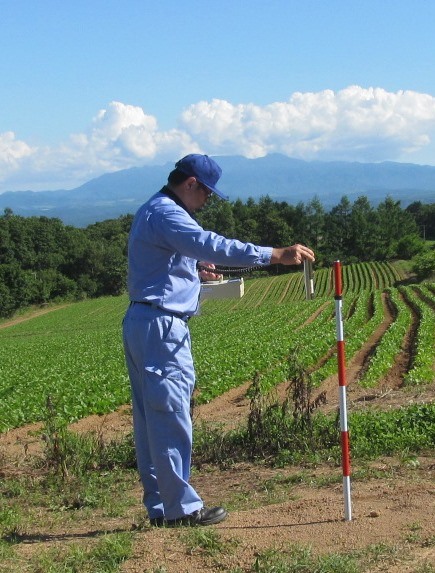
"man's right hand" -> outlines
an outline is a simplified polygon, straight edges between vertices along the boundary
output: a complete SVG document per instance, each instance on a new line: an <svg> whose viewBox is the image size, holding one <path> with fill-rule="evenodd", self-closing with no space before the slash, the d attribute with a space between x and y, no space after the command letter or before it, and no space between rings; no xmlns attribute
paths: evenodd
<svg viewBox="0 0 435 573"><path fill-rule="evenodd" d="M313 251L304 245L296 244L291 246L282 248L273 248L270 264L295 265L302 264L304 260L315 261L315 256Z"/></svg>

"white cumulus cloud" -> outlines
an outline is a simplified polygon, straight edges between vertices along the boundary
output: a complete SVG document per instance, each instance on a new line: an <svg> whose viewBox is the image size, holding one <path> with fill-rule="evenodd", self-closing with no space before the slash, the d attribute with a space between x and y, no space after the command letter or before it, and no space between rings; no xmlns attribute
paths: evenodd
<svg viewBox="0 0 435 573"><path fill-rule="evenodd" d="M260 106L249 103L234 105L222 100L192 104L181 115L181 126L212 153L239 153L252 158L276 152L304 159L342 159L366 161L394 160L403 154L417 150L431 142L435 128L435 100L433 96L410 91L388 92L380 88L366 88L352 86L337 92L326 90L315 93L294 93L287 102L278 102Z"/></svg>
<svg viewBox="0 0 435 573"><path fill-rule="evenodd" d="M83 154L83 159L87 160L89 168L103 164L112 166L111 170L127 167L132 165L141 164L146 160L158 159L170 152L184 146L190 148L194 144L186 133L175 130L163 132L158 129L157 119L150 115L145 114L142 108L117 102L111 102L107 108L99 111L93 120L90 129L84 134L78 134L71 137L70 143L66 145L65 151L67 152L70 145L76 152Z"/></svg>
<svg viewBox="0 0 435 573"><path fill-rule="evenodd" d="M4 179L11 173L18 169L22 160L36 152L36 149L31 148L27 143L16 139L14 132L8 131L9 132L0 133L0 179Z"/></svg>
<svg viewBox="0 0 435 573"><path fill-rule="evenodd" d="M176 160L187 153L202 152L214 155L238 154L253 158L272 153L280 153L297 158L306 159L366 161L403 160L412 161L413 154L433 144L435 137L435 96L411 91L389 92L381 88L365 88L358 86L351 86L339 91L295 92L285 101L260 106L253 103L236 104L220 99L196 102L180 112L179 125L165 131L159 128L158 119L146 113L141 107L114 101L98 111L86 130L71 135L67 140L56 146L35 148L17 139L12 131L0 134L0 191L21 188L48 189L61 186L71 188L104 173L130 167Z"/></svg>

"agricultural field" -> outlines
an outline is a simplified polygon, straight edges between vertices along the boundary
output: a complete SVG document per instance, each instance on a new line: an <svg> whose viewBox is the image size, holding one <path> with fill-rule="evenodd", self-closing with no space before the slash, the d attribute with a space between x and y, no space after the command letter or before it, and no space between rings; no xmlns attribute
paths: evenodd
<svg viewBox="0 0 435 573"><path fill-rule="evenodd" d="M397 459L385 457L355 467L355 518L351 524L343 522L339 468L334 463L272 469L265 466L238 466L222 471L216 468L194 474L192 479L210 503L224 503L230 498L234 508L227 523L220 524L207 539L186 540L186 533L136 528L134 549L119 571L161 573L220 570L232 573L278 571L375 571L427 573L435 572L434 444L419 456L405 448ZM195 424L204 421L231 428L245 420L249 407L247 392L255 375L259 373L264 391L274 389L279 395L286 384L289 357L293 352L311 377L315 394L326 393L325 413L335 411L338 405L335 306L332 268L315 270L315 299L306 301L302 272L245 280L245 294L241 299L207 300L201 304L201 314L190 321L197 378L194 412ZM50 307L0 324L0 471L8 472L8 448L17 455L37 447L35 433L47 410L47 400L54 404L57 414L80 431L122 428L125 432L129 421L129 385L122 351L121 322L128 302L125 296ZM419 284L409 280L400 266L387 263L362 263L343 266L343 311L349 412L354 413L396 410L409 405L433 404L435 392L435 283ZM51 547L59 537L66 543L88 531L129 532L134 513L140 514L140 501L116 521L98 513L102 526L89 518L85 525L61 520L46 526ZM357 550L365 554L360 570L349 564L328 569L305 552L306 569L274 569L269 560L274 550L297 553L312 543L319 554L344 553L358 561ZM134 481L130 488L139 501L141 487ZM59 527L72 530L71 537L58 535ZM44 536L39 529L32 537L43 543ZM210 549L213 541L218 554Z"/></svg>
<svg viewBox="0 0 435 573"><path fill-rule="evenodd" d="M10 325L5 321L0 329L0 394L2 401L0 432L41 420L48 396L69 422L91 414L105 414L129 402L129 387L122 349L121 332L122 318L128 303L125 296L80 302L58 308L29 320ZM336 371L335 347L336 343L333 270L324 268L316 273L316 296L314 300L305 300L303 277L301 272L245 281L245 295L240 299L203 301L200 315L190 322L197 375L196 403L205 403L252 379L256 371L261 373L266 388L284 381L288 354L296 349L301 363L312 372L313 379L317 385ZM390 263L362 264L343 266L343 304L347 360L351 359L383 323L390 322L387 330L372 349L359 382L361 386L373 386L390 371L400 357L402 364L399 379L406 385L422 385L434 382L435 336L434 322L435 284L400 286L401 275Z"/></svg>

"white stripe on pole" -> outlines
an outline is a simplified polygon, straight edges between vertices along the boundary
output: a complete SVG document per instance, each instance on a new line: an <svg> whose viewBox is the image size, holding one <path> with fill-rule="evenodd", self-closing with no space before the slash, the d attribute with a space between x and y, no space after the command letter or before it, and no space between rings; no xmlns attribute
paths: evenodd
<svg viewBox="0 0 435 573"><path fill-rule="evenodd" d="M314 275L312 262L304 258L304 264L303 262L304 270L304 275L305 289L306 299L309 300L314 298Z"/></svg>

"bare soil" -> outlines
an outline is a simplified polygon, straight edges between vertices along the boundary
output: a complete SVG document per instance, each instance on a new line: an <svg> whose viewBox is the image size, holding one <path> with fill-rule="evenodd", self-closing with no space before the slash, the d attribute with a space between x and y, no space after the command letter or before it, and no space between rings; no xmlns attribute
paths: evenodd
<svg viewBox="0 0 435 573"><path fill-rule="evenodd" d="M79 540L90 542L98 536L110 531L135 531L133 555L120 567L123 573L165 572L174 573L243 570L250 571L258 555L266 549L284 550L293 544L310 546L314 554L352 551L381 543L398 548L397 558L388 559L368 570L398 573L423 571L423 567L435 567L435 458L433 453L406 462L402 459L380 459L370 465L378 476L352 480L352 520L345 521L341 468L326 464L308 468L290 467L275 469L260 465L240 464L225 470L209 468L193 473L192 482L209 506L244 499L243 510L232 510L225 522L213 527L226 548L212 555L199 547L189 548L186 541L186 529L136 527L144 513L141 504L141 489L138 482L133 493L137 502L131 513L120 518L101 518L96 514L86 520L75 521L69 530L59 529L48 520L46 530L27 531L20 550L23 555L42 550L47 547ZM357 379L372 349L392 319L385 305L385 322L346 367L348 409L389 408L415 403L432 402L435 397L435 385L409 390L402 386L403 373L409 357L410 343L406 342L395 367L378 387L367 390L357 385ZM0 436L0 468L4 476L28 471L28 460L40 451L41 445L35 434L36 425L11 431ZM246 396L248 383L204 405L194 407L194 421L204 420L232 427L245 421L249 410L249 401ZM127 405L118 411L104 416L91 416L76 423L71 428L79 432L97 432L105 438L119 437L131 431L131 408ZM338 408L338 377L330 377L318 391L326 391L327 403L324 408L329 411ZM313 479L291 485L274 498L273 485L303 471ZM352 463L353 473L363 467ZM285 384L277 392L285 393ZM318 485L322 477L326 486Z"/></svg>

